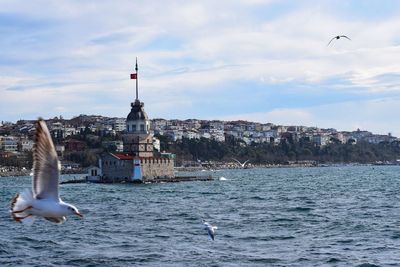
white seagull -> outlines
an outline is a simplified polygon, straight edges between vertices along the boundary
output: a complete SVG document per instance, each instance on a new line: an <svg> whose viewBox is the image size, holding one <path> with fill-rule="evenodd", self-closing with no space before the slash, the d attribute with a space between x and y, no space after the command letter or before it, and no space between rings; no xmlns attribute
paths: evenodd
<svg viewBox="0 0 400 267"><path fill-rule="evenodd" d="M205 221L203 219L204 229L207 230L208 234L212 240L214 240L215 234L215 230L218 229L217 226L213 226Z"/></svg>
<svg viewBox="0 0 400 267"><path fill-rule="evenodd" d="M236 164L237 166L242 168L246 168L248 166L246 165L250 160L249 159L242 163L238 160L234 158L231 158L239 164Z"/></svg>
<svg viewBox="0 0 400 267"><path fill-rule="evenodd" d="M330 42L326 45L329 46L331 42L335 39L339 39L343 37L344 38L349 39L347 40L352 40L350 38L344 35L339 35L334 37L329 41Z"/></svg>
<svg viewBox="0 0 400 267"><path fill-rule="evenodd" d="M34 148L33 151L33 183L32 190L27 189L13 198L11 204L11 214L14 221L32 224L36 216L40 216L52 222L60 224L64 222L67 215L75 215L83 217L76 207L70 204L63 202L59 196L58 190L60 170L60 164L48 129L43 119L39 118L37 122Z"/></svg>

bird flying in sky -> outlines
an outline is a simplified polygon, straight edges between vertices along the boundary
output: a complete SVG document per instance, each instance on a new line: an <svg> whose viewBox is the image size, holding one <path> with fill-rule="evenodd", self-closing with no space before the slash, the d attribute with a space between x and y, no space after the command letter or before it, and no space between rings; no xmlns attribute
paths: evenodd
<svg viewBox="0 0 400 267"><path fill-rule="evenodd" d="M329 46L331 42L335 39L345 38L349 40L352 40L350 38L345 35L339 35L334 37L329 41L330 42L326 45Z"/></svg>

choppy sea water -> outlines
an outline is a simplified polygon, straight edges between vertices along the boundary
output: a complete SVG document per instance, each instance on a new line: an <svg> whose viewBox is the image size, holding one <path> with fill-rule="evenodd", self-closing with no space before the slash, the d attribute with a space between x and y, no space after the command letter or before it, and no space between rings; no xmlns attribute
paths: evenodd
<svg viewBox="0 0 400 267"><path fill-rule="evenodd" d="M209 182L189 182L141 185L123 184L104 185L100 184L67 184L61 186L61 196L66 201L75 204L85 216L83 220L71 217L62 225L56 225L44 220L38 220L30 227L15 223L8 214L9 201L14 194L31 185L30 177L0 178L0 266L400 266L400 210L399 206L400 180L400 167L363 166L357 167L291 168L271 169L224 170L211 173L217 180ZM216 240L211 242L203 228L202 219L218 226ZM222 182L218 177L226 177Z"/></svg>

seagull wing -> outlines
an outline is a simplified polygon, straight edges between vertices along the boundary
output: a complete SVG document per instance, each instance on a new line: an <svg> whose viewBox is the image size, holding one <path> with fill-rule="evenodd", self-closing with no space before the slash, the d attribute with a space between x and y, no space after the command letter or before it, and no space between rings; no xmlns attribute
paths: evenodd
<svg viewBox="0 0 400 267"><path fill-rule="evenodd" d="M352 40L350 38L344 35L339 36L342 37L349 39L347 40Z"/></svg>
<svg viewBox="0 0 400 267"><path fill-rule="evenodd" d="M241 165L241 162L238 160L234 158L232 158L233 160Z"/></svg>
<svg viewBox="0 0 400 267"><path fill-rule="evenodd" d="M212 240L214 240L215 234L214 235L214 230L212 228L208 228L208 230L207 228L208 234Z"/></svg>
<svg viewBox="0 0 400 267"><path fill-rule="evenodd" d="M59 161L48 129L43 119L39 119L37 123L35 142L33 153L33 192L36 199L52 199L58 201L59 199L58 189L59 179Z"/></svg>
<svg viewBox="0 0 400 267"><path fill-rule="evenodd" d="M204 227L205 229L209 229L211 226L209 223L205 222L204 223Z"/></svg>
<svg viewBox="0 0 400 267"><path fill-rule="evenodd" d="M232 158L234 161L238 163L238 165L236 166L243 167L243 164L238 160L234 158Z"/></svg>
<svg viewBox="0 0 400 267"><path fill-rule="evenodd" d="M330 42L326 45L329 46L331 42L335 39L337 38L335 37L334 37L329 41Z"/></svg>

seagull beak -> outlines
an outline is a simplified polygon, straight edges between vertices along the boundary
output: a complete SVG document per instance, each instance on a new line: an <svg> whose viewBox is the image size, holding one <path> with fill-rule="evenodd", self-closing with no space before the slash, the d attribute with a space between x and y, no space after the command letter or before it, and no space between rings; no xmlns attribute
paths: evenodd
<svg viewBox="0 0 400 267"><path fill-rule="evenodd" d="M76 215L82 218L83 218L83 215L81 213L77 212L75 212Z"/></svg>

